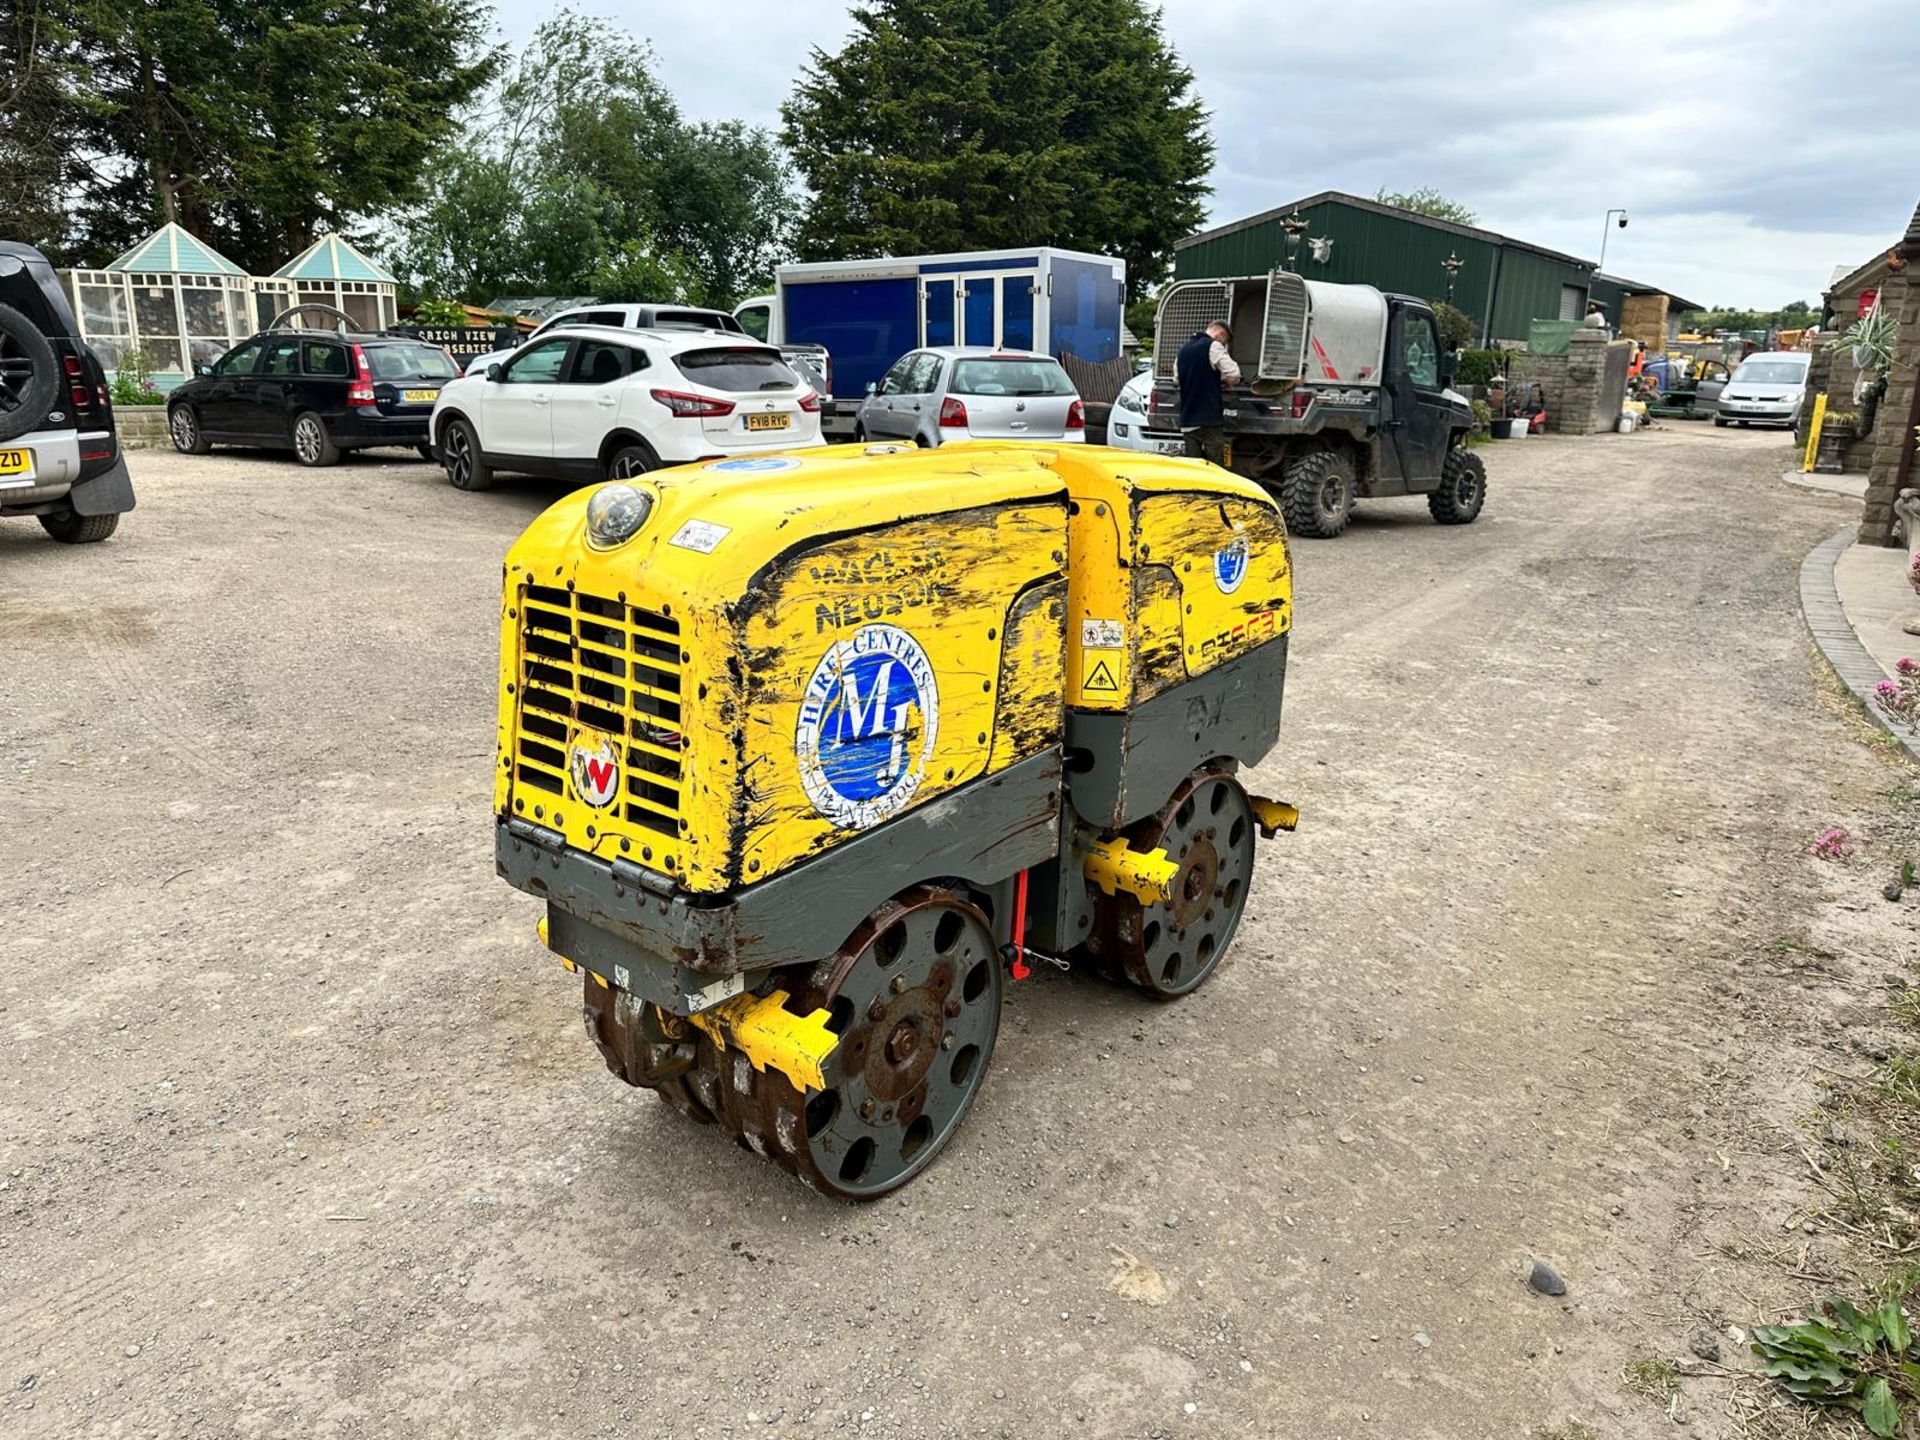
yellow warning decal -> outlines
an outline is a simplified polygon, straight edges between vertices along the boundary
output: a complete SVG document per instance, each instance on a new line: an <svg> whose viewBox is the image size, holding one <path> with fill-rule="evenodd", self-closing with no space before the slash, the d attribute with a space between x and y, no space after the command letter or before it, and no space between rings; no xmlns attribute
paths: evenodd
<svg viewBox="0 0 1920 1440"><path fill-rule="evenodd" d="M1107 660L1101 659L1096 663L1083 685L1083 691L1090 693L1117 693L1119 688Z"/></svg>

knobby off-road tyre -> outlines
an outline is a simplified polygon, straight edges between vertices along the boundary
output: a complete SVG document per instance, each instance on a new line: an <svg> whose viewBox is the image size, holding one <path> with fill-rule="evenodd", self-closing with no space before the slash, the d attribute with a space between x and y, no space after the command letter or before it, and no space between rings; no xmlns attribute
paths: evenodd
<svg viewBox="0 0 1920 1440"><path fill-rule="evenodd" d="M494 484L495 472L484 462L476 433L465 419L456 418L449 421L442 434L441 443L442 461L448 481L456 489L471 492L486 491Z"/></svg>
<svg viewBox="0 0 1920 1440"><path fill-rule="evenodd" d="M10 306L0 304L0 441L9 440L41 426L57 395L60 365L51 344L25 314Z"/></svg>
<svg viewBox="0 0 1920 1440"><path fill-rule="evenodd" d="M168 414L168 428L170 439L178 452L191 455L204 455L210 452L211 447L200 425L197 414L188 403L180 403L171 408Z"/></svg>
<svg viewBox="0 0 1920 1440"><path fill-rule="evenodd" d="M44 514L39 517L43 529L55 540L68 544L96 543L110 537L117 528L120 518L118 513L82 516L70 510Z"/></svg>
<svg viewBox="0 0 1920 1440"><path fill-rule="evenodd" d="M1483 507L1486 495L1486 479L1484 465L1478 456L1464 449L1453 449L1448 455L1444 465L1440 488L1429 494L1429 511L1437 523L1448 525L1467 524L1475 520Z"/></svg>
<svg viewBox="0 0 1920 1440"><path fill-rule="evenodd" d="M1317 450L1295 457L1284 464L1277 492L1289 534L1311 538L1335 538L1346 528L1355 500L1355 472L1352 457L1340 450Z"/></svg>

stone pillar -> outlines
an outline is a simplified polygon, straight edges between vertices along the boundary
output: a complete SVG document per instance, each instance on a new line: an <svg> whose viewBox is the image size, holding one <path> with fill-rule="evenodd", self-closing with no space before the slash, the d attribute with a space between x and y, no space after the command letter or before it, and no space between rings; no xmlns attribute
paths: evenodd
<svg viewBox="0 0 1920 1440"><path fill-rule="evenodd" d="M1550 414L1550 427L1562 433L1584 435L1614 428L1614 421L1600 419L1610 340L1604 329L1581 327L1570 335L1567 358L1567 378L1558 416Z"/></svg>
<svg viewBox="0 0 1920 1440"><path fill-rule="evenodd" d="M1920 284L1914 277L1915 261L1920 259L1920 210L1918 206L1902 243L1895 252L1910 263L1882 283L1881 308L1900 322L1889 379L1875 424L1875 443L1858 540L1863 544L1896 546L1894 506L1900 486L1899 469L1903 455L1911 454L1915 443L1911 420L1917 379L1920 375Z"/></svg>

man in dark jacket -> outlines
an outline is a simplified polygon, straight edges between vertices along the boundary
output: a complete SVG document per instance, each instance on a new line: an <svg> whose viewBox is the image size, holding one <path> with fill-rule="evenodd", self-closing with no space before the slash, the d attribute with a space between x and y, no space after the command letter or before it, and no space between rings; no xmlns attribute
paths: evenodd
<svg viewBox="0 0 1920 1440"><path fill-rule="evenodd" d="M1232 336L1229 325L1216 321L1186 342L1178 353L1175 364L1179 398L1179 423L1186 440L1186 454L1222 464L1224 444L1223 385L1239 385L1242 373L1228 349Z"/></svg>

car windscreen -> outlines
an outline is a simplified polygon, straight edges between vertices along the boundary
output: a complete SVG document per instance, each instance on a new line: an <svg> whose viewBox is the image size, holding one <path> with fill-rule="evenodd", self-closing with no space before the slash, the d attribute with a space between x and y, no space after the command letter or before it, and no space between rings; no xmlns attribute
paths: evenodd
<svg viewBox="0 0 1920 1440"><path fill-rule="evenodd" d="M454 363L442 349L428 345L397 344L364 347L373 378L388 381L412 379L453 379L459 372Z"/></svg>
<svg viewBox="0 0 1920 1440"><path fill-rule="evenodd" d="M1031 397L1076 395L1076 391L1062 367L1051 359L989 358L961 358L955 364L949 392L962 395Z"/></svg>
<svg viewBox="0 0 1920 1440"><path fill-rule="evenodd" d="M798 388L802 383L775 350L739 347L691 350L674 357L673 363L689 381L728 393L747 393Z"/></svg>
<svg viewBox="0 0 1920 1440"><path fill-rule="evenodd" d="M1751 359L1742 363L1734 373L1732 379L1734 383L1799 385L1804 382L1807 372L1807 364L1788 360L1769 360Z"/></svg>
<svg viewBox="0 0 1920 1440"><path fill-rule="evenodd" d="M690 329L710 329L739 332L742 328L732 316L723 312L680 310L655 310L651 328Z"/></svg>

